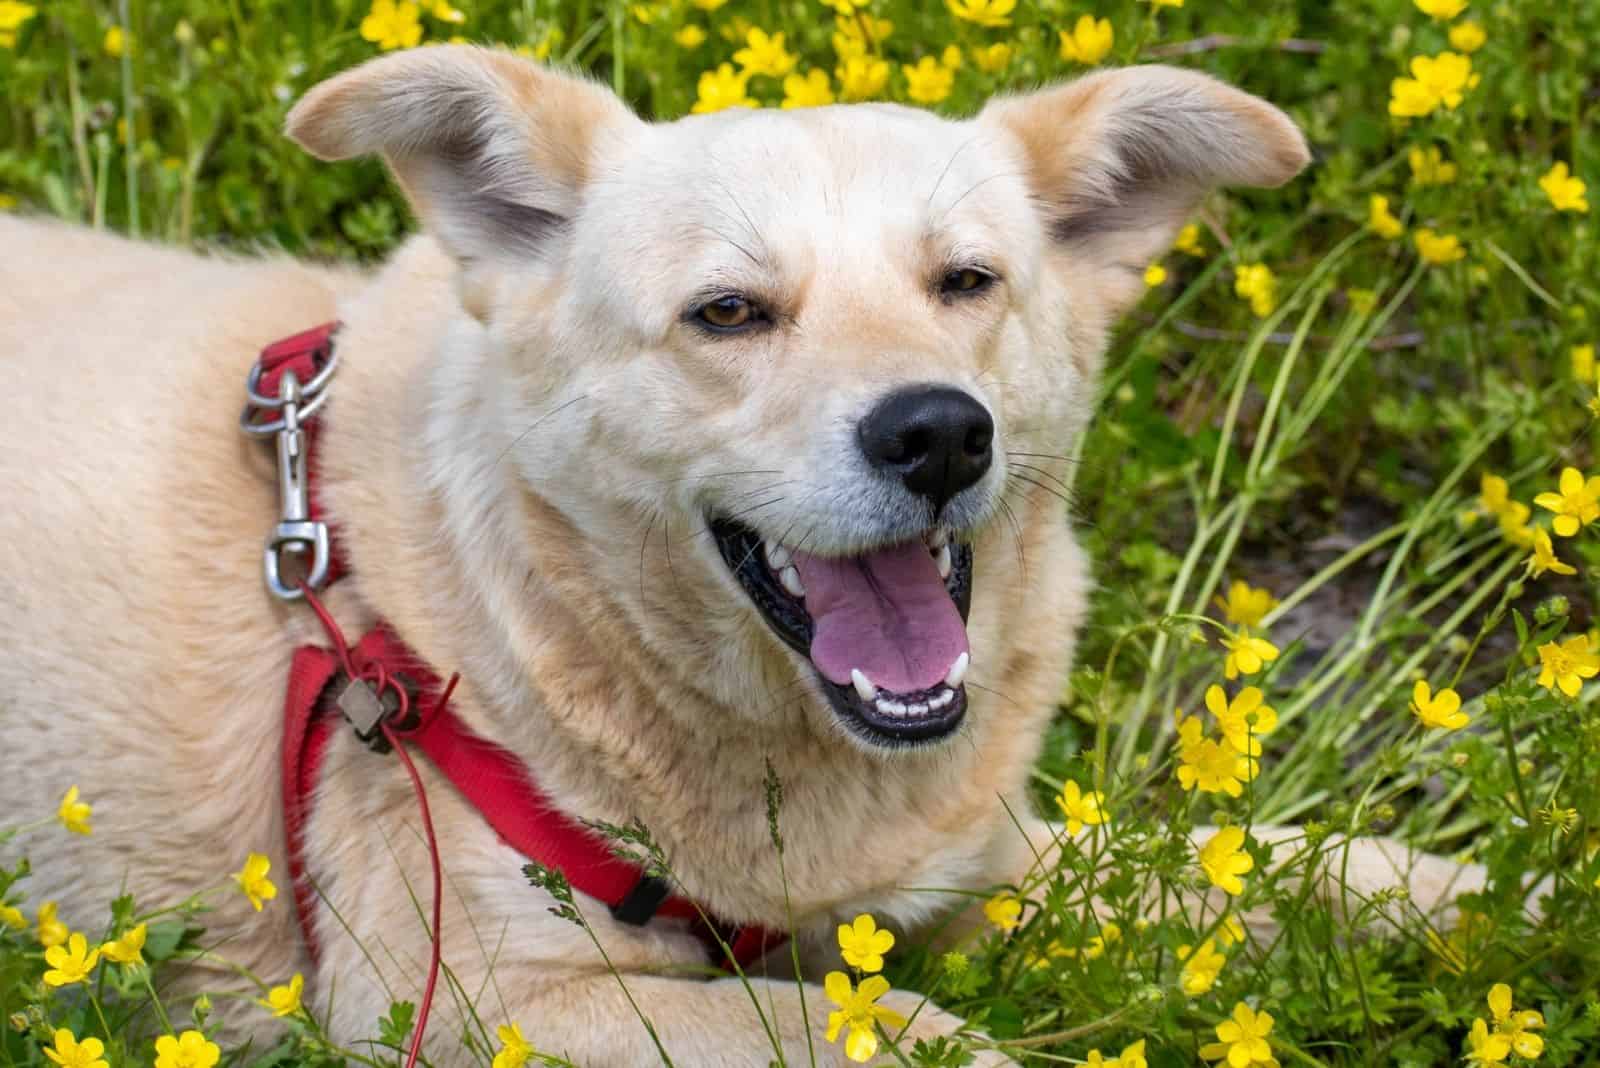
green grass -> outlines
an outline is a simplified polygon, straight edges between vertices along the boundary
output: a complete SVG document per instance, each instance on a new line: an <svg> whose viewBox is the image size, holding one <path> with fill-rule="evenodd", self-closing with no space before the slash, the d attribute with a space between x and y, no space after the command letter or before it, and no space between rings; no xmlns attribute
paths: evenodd
<svg viewBox="0 0 1600 1068"><path fill-rule="evenodd" d="M1067 1063L1143 1040L1151 1065L1192 1064L1238 1001L1272 1012L1274 1054L1283 1065L1442 1065L1456 1060L1494 982L1546 1019L1541 1065L1600 1064L1599 718L1589 688L1573 699L1537 684L1538 647L1587 632L1600 546L1590 529L1554 544L1576 575L1528 578L1512 505L1478 501L1483 476L1497 473L1541 528L1552 514L1531 504L1565 468L1594 469L1594 372L1572 350L1596 342L1600 269L1592 214L1558 211L1538 181L1558 161L1594 181L1600 4L1479 0L1449 23L1398 0L1188 4L1180 9L1110 0L1091 8L1116 30L1109 62L1160 59L1214 72L1286 107L1309 133L1317 165L1281 192L1211 197L1198 214L1200 254L1169 253L1165 279L1130 316L1111 352L1096 419L1062 485L1100 583L1037 782L1043 807L1068 780L1103 793L1110 820L1075 839L1059 865L1019 890L1028 903L1015 931L991 930L950 956L902 943L889 957L890 978L928 992L1032 1064ZM183 243L372 261L391 249L411 224L377 164L317 165L278 135L287 104L314 82L377 52L359 31L368 8L336 0L88 3L44 2L0 52L0 195L10 207ZM802 69L835 67L834 21L815 0L632 4L522 1L468 5L459 27L424 13L423 37L505 42L595 72L648 116L675 117L695 103L699 73L730 60L749 26L785 31ZM968 114L992 93L1072 73L1056 41L1090 6L1050 1L1020 5L1006 28L981 28L934 4L876 0L869 12L894 24L867 47L891 62L886 97L905 99L904 63L963 49L943 112ZM1282 653L1251 679L1278 713L1256 776L1238 798L1181 789L1173 709L1201 713L1206 688L1223 682L1218 597L1239 579L1279 600L1258 628ZM32 930L0 934L0 1059L44 1068L40 1045L57 1025L109 1040L112 1065L150 1063L154 1048L130 1022L152 999L142 973L104 965L93 1002L45 989ZM1184 835L1196 823L1304 822L1307 831L1289 867L1268 872L1261 848L1236 906L1272 911L1281 933L1232 947L1211 990L1186 995L1177 950L1217 936L1222 916L1185 916L1169 904L1205 879ZM1399 895L1379 895L1353 914L1305 899L1294 877L1338 863L1337 836L1381 832L1490 866L1490 890L1465 902L1473 922L1439 932ZM1451 25L1478 22L1487 41L1471 58L1480 79L1455 109L1399 122L1387 113L1392 84L1413 57L1448 49ZM407 1021L373 1022L380 1043L356 1053L329 1048L314 1021L300 1016L275 1050L226 1050L231 1064L395 1062ZM203 947L203 899L108 904L107 936L149 911L152 966L159 972ZM1472 724L1454 733L1423 729L1407 708L1415 680L1459 690ZM1275 300L1254 310L1235 290L1243 267L1261 263L1277 277ZM1458 236L1466 255L1444 265L1419 260L1417 229ZM1447 183L1418 184L1410 153L1433 148L1457 170ZM1371 196L1384 195L1407 233L1389 240L1367 227ZM1555 895L1539 919L1524 910L1520 886L1550 877ZM5 901L36 911L21 867L0 881ZM745 88L766 105L784 97L782 80L758 75ZM979 70L974 47L1010 44L1004 70ZM952 1051L904 1049L902 1063L955 1063ZM476 1054L488 1064L498 1021L484 1021ZM674 39L691 22L707 32L692 50ZM118 57L105 52L112 26L130 43Z"/></svg>

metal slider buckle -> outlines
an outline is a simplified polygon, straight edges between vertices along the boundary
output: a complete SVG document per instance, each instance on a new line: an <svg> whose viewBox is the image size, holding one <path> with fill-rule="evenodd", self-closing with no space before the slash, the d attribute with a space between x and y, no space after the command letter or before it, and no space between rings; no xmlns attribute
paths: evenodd
<svg viewBox="0 0 1600 1068"><path fill-rule="evenodd" d="M351 726L360 740L376 753L388 753L391 747L380 725L396 716L402 706L398 688L404 687L412 711L405 722L393 723L394 728L403 731L412 729L417 725L415 688L408 679L398 676L390 676L387 684L381 691L365 678L347 679L335 702L340 712Z"/></svg>

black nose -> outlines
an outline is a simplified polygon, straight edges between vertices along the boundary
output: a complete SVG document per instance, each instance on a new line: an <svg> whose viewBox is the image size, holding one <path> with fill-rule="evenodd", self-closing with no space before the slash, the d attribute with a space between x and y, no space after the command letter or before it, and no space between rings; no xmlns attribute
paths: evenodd
<svg viewBox="0 0 1600 1068"><path fill-rule="evenodd" d="M872 465L897 475L909 490L929 500L937 513L953 496L977 482L991 466L994 423L987 409L967 392L944 386L917 386L900 390L883 399L859 424L858 433L862 449Z"/></svg>

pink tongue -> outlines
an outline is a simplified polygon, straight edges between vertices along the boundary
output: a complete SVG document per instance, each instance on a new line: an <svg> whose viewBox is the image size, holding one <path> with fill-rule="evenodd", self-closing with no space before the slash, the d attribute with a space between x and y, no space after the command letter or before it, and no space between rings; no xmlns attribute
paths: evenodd
<svg viewBox="0 0 1600 1068"><path fill-rule="evenodd" d="M820 558L799 551L792 555L805 589L804 605L815 623L810 655L822 676L839 685L851 685L853 668L863 671L877 687L902 694L929 689L942 682L955 659L969 648L965 626L928 549L918 542L854 557Z"/></svg>

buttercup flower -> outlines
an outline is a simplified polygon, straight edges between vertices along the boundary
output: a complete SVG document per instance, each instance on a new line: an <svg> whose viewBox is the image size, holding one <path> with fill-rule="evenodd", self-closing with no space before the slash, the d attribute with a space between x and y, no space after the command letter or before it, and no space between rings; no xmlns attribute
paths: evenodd
<svg viewBox="0 0 1600 1068"><path fill-rule="evenodd" d="M435 19L447 23L459 25L466 21L466 16L460 9L453 7L449 0L434 0L428 12Z"/></svg>
<svg viewBox="0 0 1600 1068"><path fill-rule="evenodd" d="M46 948L57 946L67 941L70 932L68 926L57 918L57 903L53 901L45 901L39 908L36 919L38 941Z"/></svg>
<svg viewBox="0 0 1600 1068"><path fill-rule="evenodd" d="M1123 1049L1116 1057L1107 1059L1098 1049L1092 1049L1087 1055L1085 1065L1089 1068L1147 1068L1147 1061L1145 1055L1145 1040L1139 1040Z"/></svg>
<svg viewBox="0 0 1600 1068"><path fill-rule="evenodd" d="M1418 680L1414 685L1410 709L1424 727L1449 731L1460 729L1470 722L1468 715L1460 710L1461 700L1455 689L1446 687L1434 695L1426 681Z"/></svg>
<svg viewBox="0 0 1600 1068"><path fill-rule="evenodd" d="M769 34L758 28L751 27L746 36L746 47L735 52L732 57L745 75L764 75L772 77L782 77L794 69L798 57L785 49L785 35L781 32Z"/></svg>
<svg viewBox="0 0 1600 1068"><path fill-rule="evenodd" d="M99 951L106 959L125 966L143 964L142 950L147 939L147 924L141 923L126 932L120 937L102 944Z"/></svg>
<svg viewBox="0 0 1600 1068"><path fill-rule="evenodd" d="M1528 547L1533 544L1534 532L1527 522L1531 513L1528 506L1516 501L1511 501L1496 516L1503 539L1509 543L1521 547Z"/></svg>
<svg viewBox="0 0 1600 1068"><path fill-rule="evenodd" d="M686 50L693 50L706 41L706 33L699 25L690 23L685 25L674 33L674 41L680 47Z"/></svg>
<svg viewBox="0 0 1600 1068"><path fill-rule="evenodd" d="M1470 57L1447 51L1434 57L1420 56L1413 57L1409 67L1412 77L1395 79L1391 85L1390 115L1398 117L1424 117L1443 107L1452 111L1459 106L1466 91L1479 84L1480 76L1472 73Z"/></svg>
<svg viewBox="0 0 1600 1068"><path fill-rule="evenodd" d="M1450 28L1448 35L1449 42L1453 50L1461 53L1470 54L1481 48L1486 41L1486 34L1481 25L1473 21L1465 21Z"/></svg>
<svg viewBox="0 0 1600 1068"><path fill-rule="evenodd" d="M1501 1065L1509 1055L1511 1049L1509 1040L1497 1033L1491 1033L1485 1020L1476 1018L1467 1037L1467 1049L1465 1059L1480 1066Z"/></svg>
<svg viewBox="0 0 1600 1068"><path fill-rule="evenodd" d="M91 1036L80 1041L67 1028L58 1028L54 1033L53 1047L46 1047L43 1052L53 1062L61 1068L108 1068L108 1062L103 1058L105 1047L101 1040Z"/></svg>
<svg viewBox="0 0 1600 1068"><path fill-rule="evenodd" d="M1390 213L1388 197L1375 194L1369 197L1369 211L1368 226L1381 237L1387 240L1392 240L1404 234L1404 227L1400 220Z"/></svg>
<svg viewBox="0 0 1600 1068"><path fill-rule="evenodd" d="M1572 467L1565 467L1560 475L1557 493L1545 492L1534 497L1534 504L1556 514L1551 526L1556 534L1563 537L1573 537L1584 526L1600 518L1600 475L1585 479L1581 471Z"/></svg>
<svg viewBox="0 0 1600 1068"><path fill-rule="evenodd" d="M1537 651L1541 662L1541 670L1537 683L1553 691L1557 689L1568 697L1576 697L1582 687L1582 681L1600 674L1600 656L1589 651L1589 639L1587 635L1576 635L1559 643L1552 641L1539 646Z"/></svg>
<svg viewBox="0 0 1600 1068"><path fill-rule="evenodd" d="M360 36L385 51L396 49L414 47L421 41L422 29L418 4L409 0L373 0L369 13L363 19L359 28Z"/></svg>
<svg viewBox="0 0 1600 1068"><path fill-rule="evenodd" d="M1573 377L1579 382L1593 385L1596 381L1596 350L1593 344L1573 345L1569 352Z"/></svg>
<svg viewBox="0 0 1600 1068"><path fill-rule="evenodd" d="M855 56L844 60L835 70L835 76L840 85L840 97L846 101L862 101L880 96L888 84L890 69L888 61L867 56Z"/></svg>
<svg viewBox="0 0 1600 1068"><path fill-rule="evenodd" d="M1239 632L1230 635L1222 640L1228 654L1224 666L1225 679L1232 680L1242 675L1252 675L1262 670L1264 664L1276 661L1280 652L1270 641L1250 635L1248 630L1242 628Z"/></svg>
<svg viewBox="0 0 1600 1068"><path fill-rule="evenodd" d="M879 972L884 964L883 956L894 946L895 938L892 932L877 928L875 920L870 914L857 915L851 925L839 925L837 935L842 957L846 963L865 972Z"/></svg>
<svg viewBox="0 0 1600 1068"><path fill-rule="evenodd" d="M1533 555L1528 562L1529 573L1533 578L1541 577L1549 571L1561 575L1576 575L1576 568L1563 562L1556 556L1550 536L1545 530L1539 529L1533 532Z"/></svg>
<svg viewBox="0 0 1600 1068"><path fill-rule="evenodd" d="M1076 836L1087 825L1098 825L1105 822L1106 814L1103 808L1105 799L1100 791L1084 792L1076 781L1067 781L1061 794L1056 795L1055 800L1066 818L1068 835Z"/></svg>
<svg viewBox="0 0 1600 1068"><path fill-rule="evenodd" d="M1448 185L1458 178L1459 168L1455 163L1445 160L1440 149L1434 145L1425 149L1418 147L1411 148L1408 153L1408 162L1412 175L1412 183L1420 187Z"/></svg>
<svg viewBox="0 0 1600 1068"><path fill-rule="evenodd" d="M1260 737L1273 731L1277 727L1276 710L1264 703L1264 694L1258 687L1245 686L1230 702L1221 686L1213 685L1206 690L1205 699L1206 707L1218 721L1219 728L1229 745L1236 751L1248 757L1259 757L1261 750Z"/></svg>
<svg viewBox="0 0 1600 1068"><path fill-rule="evenodd" d="M1252 588L1243 580L1234 580L1229 587L1226 598L1218 596L1213 601L1222 611L1227 622L1242 627L1256 627L1279 602L1268 590Z"/></svg>
<svg viewBox="0 0 1600 1068"><path fill-rule="evenodd" d="M1164 283L1167 277L1167 273L1164 267L1159 264L1151 264L1144 272L1143 279L1146 286L1152 288L1157 287Z"/></svg>
<svg viewBox="0 0 1600 1068"><path fill-rule="evenodd" d="M155 1068L213 1068L220 1058L220 1048L197 1030L186 1030L179 1036L163 1035L155 1041L156 1054Z"/></svg>
<svg viewBox="0 0 1600 1068"><path fill-rule="evenodd" d="M1240 797L1243 791L1243 784L1253 778L1252 761L1230 746L1209 738L1202 738L1195 745L1182 747L1177 776L1182 788L1187 792L1196 788L1205 793L1225 793L1230 797ZM1190 722L1198 726L1198 721L1191 718Z"/></svg>
<svg viewBox="0 0 1600 1068"><path fill-rule="evenodd" d="M1201 229L1198 223L1190 222L1181 228L1174 242L1174 248L1178 251L1189 256L1202 257L1206 254L1201 241Z"/></svg>
<svg viewBox="0 0 1600 1068"><path fill-rule="evenodd" d="M1453 19L1468 7L1468 0L1414 0L1416 7L1425 14L1437 20L1446 21Z"/></svg>
<svg viewBox="0 0 1600 1068"><path fill-rule="evenodd" d="M1217 931L1216 940L1222 947L1227 947L1244 942L1246 933L1242 922L1237 916L1231 915L1224 919Z"/></svg>
<svg viewBox="0 0 1600 1068"><path fill-rule="evenodd" d="M759 104L747 95L746 88L747 79L744 75L736 73L730 64L722 63L713 71L702 72L699 78L697 102L691 107L691 112L697 114L710 113L733 107L755 108Z"/></svg>
<svg viewBox="0 0 1600 1068"><path fill-rule="evenodd" d="M0 903L0 925L18 931L25 930L27 926L27 921L21 910L17 907Z"/></svg>
<svg viewBox="0 0 1600 1068"><path fill-rule="evenodd" d="M1557 211L1564 212L1587 213L1589 208L1586 198L1586 185L1583 180L1570 174L1568 164L1559 160L1539 180L1539 185Z"/></svg>
<svg viewBox="0 0 1600 1068"><path fill-rule="evenodd" d="M832 104L835 100L826 71L814 67L804 75L792 73L785 77L784 84L785 97L781 105L783 109L807 108Z"/></svg>
<svg viewBox="0 0 1600 1068"><path fill-rule="evenodd" d="M1240 265L1236 272L1234 288L1236 295L1249 301L1253 313L1258 317L1269 316L1276 306L1276 277L1266 265L1259 263Z"/></svg>
<svg viewBox="0 0 1600 1068"><path fill-rule="evenodd" d="M991 28L1003 27L1010 25L1010 16L1016 6L1017 0L946 0L949 11L958 18Z"/></svg>
<svg viewBox="0 0 1600 1068"><path fill-rule="evenodd" d="M1108 18L1095 19L1092 15L1081 15L1070 32L1064 29L1058 31L1061 60L1092 66L1101 62L1111 51L1114 41L1114 29Z"/></svg>
<svg viewBox="0 0 1600 1068"><path fill-rule="evenodd" d="M14 0L0 0L0 48L14 48L22 24L35 16L37 12L36 6Z"/></svg>
<svg viewBox="0 0 1600 1068"><path fill-rule="evenodd" d="M984 73L999 73L1007 67L1013 54L1012 46L1002 41L985 47L974 47L971 52L974 63Z"/></svg>
<svg viewBox="0 0 1600 1068"><path fill-rule="evenodd" d="M528 1062L535 1051L533 1045L527 1041L520 1030L520 1024L500 1025L496 1032L502 1047L493 1057L492 1068L520 1068Z"/></svg>
<svg viewBox="0 0 1600 1068"><path fill-rule="evenodd" d="M1188 995L1197 996L1211 990L1226 962L1226 957L1215 949L1215 941L1207 938L1197 950L1189 945L1181 945L1177 951L1178 960L1185 962L1180 976L1180 987Z"/></svg>
<svg viewBox="0 0 1600 1068"><path fill-rule="evenodd" d="M266 1000L261 1003L270 1010L275 1017L287 1017L299 1013L303 1007L303 999L304 979L302 974L297 972L292 977L288 984L276 986L269 989Z"/></svg>
<svg viewBox="0 0 1600 1068"><path fill-rule="evenodd" d="M1231 1018L1216 1026L1215 1030L1219 1041L1202 1047L1199 1054L1208 1061L1226 1061L1230 1068L1250 1068L1257 1065L1276 1065L1268 1038L1274 1023L1273 1017L1264 1011L1258 1013L1243 1002L1238 1002L1234 1007Z"/></svg>
<svg viewBox="0 0 1600 1068"><path fill-rule="evenodd" d="M1002 893L989 898L983 905L984 914L991 924L1003 931L1009 931L1019 926L1022 909L1022 902L1011 894Z"/></svg>
<svg viewBox="0 0 1600 1068"><path fill-rule="evenodd" d="M240 872L234 874L234 878L256 911L261 911L265 902L274 899L277 894L277 888L267 877L271 866L269 858L259 853L249 853Z"/></svg>
<svg viewBox="0 0 1600 1068"><path fill-rule="evenodd" d="M1199 862L1212 884L1235 896L1243 892L1244 884L1240 877L1254 868L1254 859L1243 850L1245 835L1241 828L1230 826L1221 829L1198 851Z"/></svg>
<svg viewBox="0 0 1600 1068"><path fill-rule="evenodd" d="M1424 262L1435 265L1449 264L1465 257L1465 251L1456 235L1440 235L1429 229L1423 228L1417 230L1414 236L1415 245Z"/></svg>
<svg viewBox="0 0 1600 1068"><path fill-rule="evenodd" d="M908 97L915 102L923 104L935 104L947 98L953 86L954 76L953 72L933 57L925 56L915 66L901 65L906 80Z"/></svg>
<svg viewBox="0 0 1600 1068"><path fill-rule="evenodd" d="M1512 991L1506 983L1496 983L1487 994L1487 1002L1495 1021L1496 1034L1504 1038L1517 1056L1529 1059L1537 1059L1544 1051L1544 1042L1542 1037L1532 1032L1545 1026L1543 1015L1536 1010L1514 1011Z"/></svg>
<svg viewBox="0 0 1600 1068"><path fill-rule="evenodd" d="M888 1029L898 1029L905 1026L907 1018L875 1002L891 989L889 982L878 974L863 980L858 988L853 987L846 973L835 971L825 975L824 992L838 1008L829 1014L825 1037L828 1042L836 1042L842 1029L848 1028L844 1046L846 1058L863 1064L876 1054L879 1043L875 1025L881 1023Z"/></svg>
<svg viewBox="0 0 1600 1068"><path fill-rule="evenodd" d="M106 55L113 58L119 58L125 54L127 43L127 36L121 26L112 26L106 30L102 42L102 48Z"/></svg>
<svg viewBox="0 0 1600 1068"><path fill-rule="evenodd" d="M691 0L692 5L702 10L708 12L712 12L723 6L729 0Z"/></svg>
<svg viewBox="0 0 1600 1068"><path fill-rule="evenodd" d="M57 818L69 832L87 836L93 833L90 823L92 806L80 800L79 786L73 785L67 790L58 807Z"/></svg>
<svg viewBox="0 0 1600 1068"><path fill-rule="evenodd" d="M99 961L100 950L90 949L84 934L73 932L66 944L51 946L45 950L45 959L50 968L43 974L45 984L54 987L70 985L86 980Z"/></svg>
<svg viewBox="0 0 1600 1068"><path fill-rule="evenodd" d="M960 48L956 44L947 45L940 55L940 63L952 71L961 68L963 61L963 56Z"/></svg>

